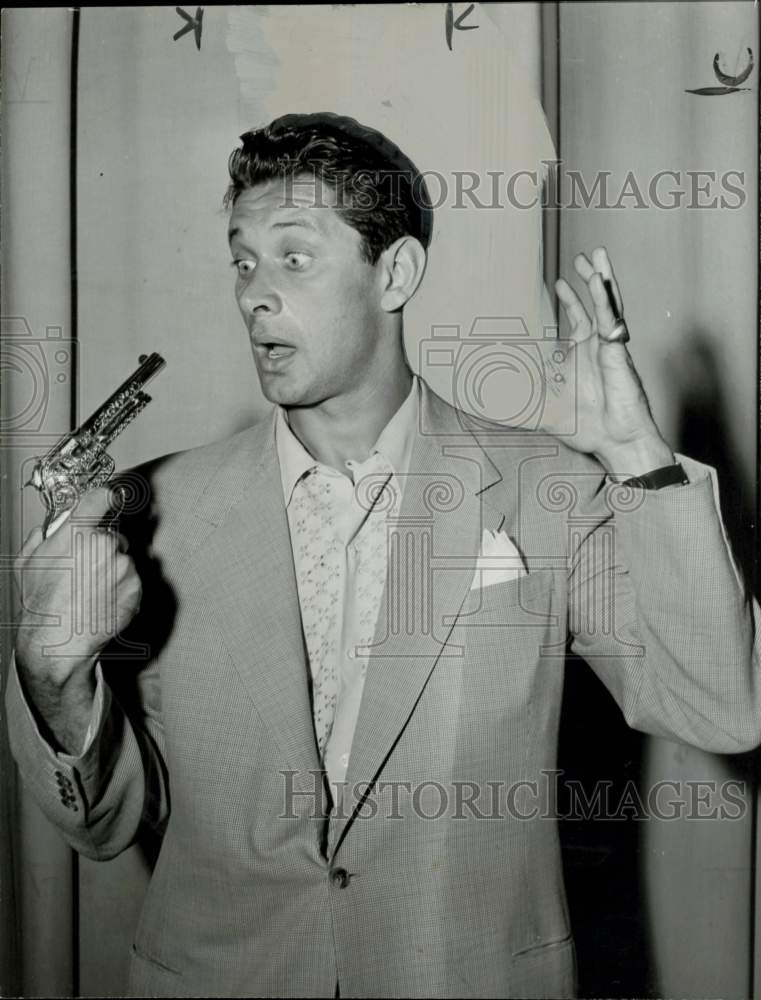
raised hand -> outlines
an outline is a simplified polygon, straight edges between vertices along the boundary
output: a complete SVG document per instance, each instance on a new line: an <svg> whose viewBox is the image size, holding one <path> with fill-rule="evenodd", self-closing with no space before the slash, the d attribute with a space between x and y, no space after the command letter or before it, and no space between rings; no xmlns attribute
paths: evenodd
<svg viewBox="0 0 761 1000"><path fill-rule="evenodd" d="M576 273L586 282L594 311L591 318L577 294L564 278L557 280L555 288L570 324L570 344L566 359L567 378L563 398L547 414L543 429L553 432L563 425L568 426L568 414L562 414L563 405L575 407L575 435L562 437L568 445L577 450L595 455L609 473L623 477L641 474L674 462L674 454L661 435L653 419L646 394L625 343L606 341L623 317L623 304L620 291L606 249L600 246L592 252L591 262L583 252L574 259Z"/></svg>

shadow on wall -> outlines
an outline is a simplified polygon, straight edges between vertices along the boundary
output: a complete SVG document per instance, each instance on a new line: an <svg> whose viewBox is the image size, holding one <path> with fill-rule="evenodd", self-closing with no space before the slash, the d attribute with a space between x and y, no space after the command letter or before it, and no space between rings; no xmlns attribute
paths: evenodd
<svg viewBox="0 0 761 1000"><path fill-rule="evenodd" d="M644 736L628 727L614 699L585 663L577 657L568 656L566 669L557 767L563 772L558 791L558 807L561 818L559 827L572 928L576 943L580 997L655 997L656 987L649 951L639 867L642 824L630 819L619 822L593 818L599 807L593 805L586 819L578 791L574 799L570 790L576 787L592 804L597 790L602 794L600 809L612 805L615 810L624 800L627 788L639 787L642 777Z"/></svg>
<svg viewBox="0 0 761 1000"><path fill-rule="evenodd" d="M658 997L658 985L640 874L643 825L635 820L607 822L581 817L560 820L560 832L572 925L576 940L580 997ZM749 489L737 448L729 429L727 393L709 336L699 330L689 338L691 352L667 360L669 379L677 398L677 431L673 444L678 452L716 468L723 516L733 553L750 590L753 581L756 546L754 518L755 499ZM645 737L629 728L609 692L582 661L572 656L567 659L558 766L563 772L557 800L561 817L569 809L573 782L585 790L588 801L596 788L603 787L609 803L624 804L627 787L642 787ZM752 783L761 772L761 756L758 752L732 758L732 768L738 778Z"/></svg>
<svg viewBox="0 0 761 1000"><path fill-rule="evenodd" d="M734 556L750 589L754 576L755 546L755 499L742 468L738 449L732 439L728 417L727 388L722 383L713 339L709 333L698 329L686 339L690 346L690 351L667 357L667 374L679 401L676 440L677 451L716 468L719 484L721 508Z"/></svg>

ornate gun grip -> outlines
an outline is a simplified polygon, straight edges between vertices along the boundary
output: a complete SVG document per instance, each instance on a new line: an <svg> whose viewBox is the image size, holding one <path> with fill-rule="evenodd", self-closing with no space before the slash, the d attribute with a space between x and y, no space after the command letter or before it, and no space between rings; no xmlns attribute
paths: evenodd
<svg viewBox="0 0 761 1000"><path fill-rule="evenodd" d="M42 527L43 539L57 529L70 511L74 509L83 494L106 483L114 472L114 461L105 449L150 401L151 397L142 391L146 383L166 365L160 354L154 353L149 356L141 356L139 368L76 430L63 436L43 458L37 460L28 484L37 489L46 508L46 516Z"/></svg>

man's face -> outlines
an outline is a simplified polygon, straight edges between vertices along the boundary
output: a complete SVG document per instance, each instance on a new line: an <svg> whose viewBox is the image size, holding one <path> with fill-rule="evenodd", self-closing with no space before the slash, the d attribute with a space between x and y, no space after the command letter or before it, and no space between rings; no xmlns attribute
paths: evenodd
<svg viewBox="0 0 761 1000"><path fill-rule="evenodd" d="M367 263L360 254L361 236L330 206L332 193L324 189L316 198L313 180L309 177L287 189L279 178L240 193L230 219L230 245L237 274L235 292L251 341L264 397L285 406L310 406L360 389L372 374L381 332L380 284L377 267Z"/></svg>

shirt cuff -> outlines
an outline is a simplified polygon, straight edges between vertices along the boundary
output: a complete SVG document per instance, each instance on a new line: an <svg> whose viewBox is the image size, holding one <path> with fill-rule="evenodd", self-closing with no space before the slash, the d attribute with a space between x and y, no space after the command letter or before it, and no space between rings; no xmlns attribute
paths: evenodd
<svg viewBox="0 0 761 1000"><path fill-rule="evenodd" d="M46 745L55 758L68 765L75 768L91 748L110 706L110 692L103 678L101 665L98 660L95 667L96 687L91 714L83 745L79 753L74 755L55 750L41 730L37 716L20 681L14 651L11 662L11 678L17 691L30 727L40 741Z"/></svg>
<svg viewBox="0 0 761 1000"><path fill-rule="evenodd" d="M87 729L83 746L78 755L72 755L61 752L57 753L58 758L63 762L75 767L80 759L85 756L91 747L96 735L100 730L103 721L105 700L105 686L100 661L97 661L95 670L96 686L90 720Z"/></svg>

